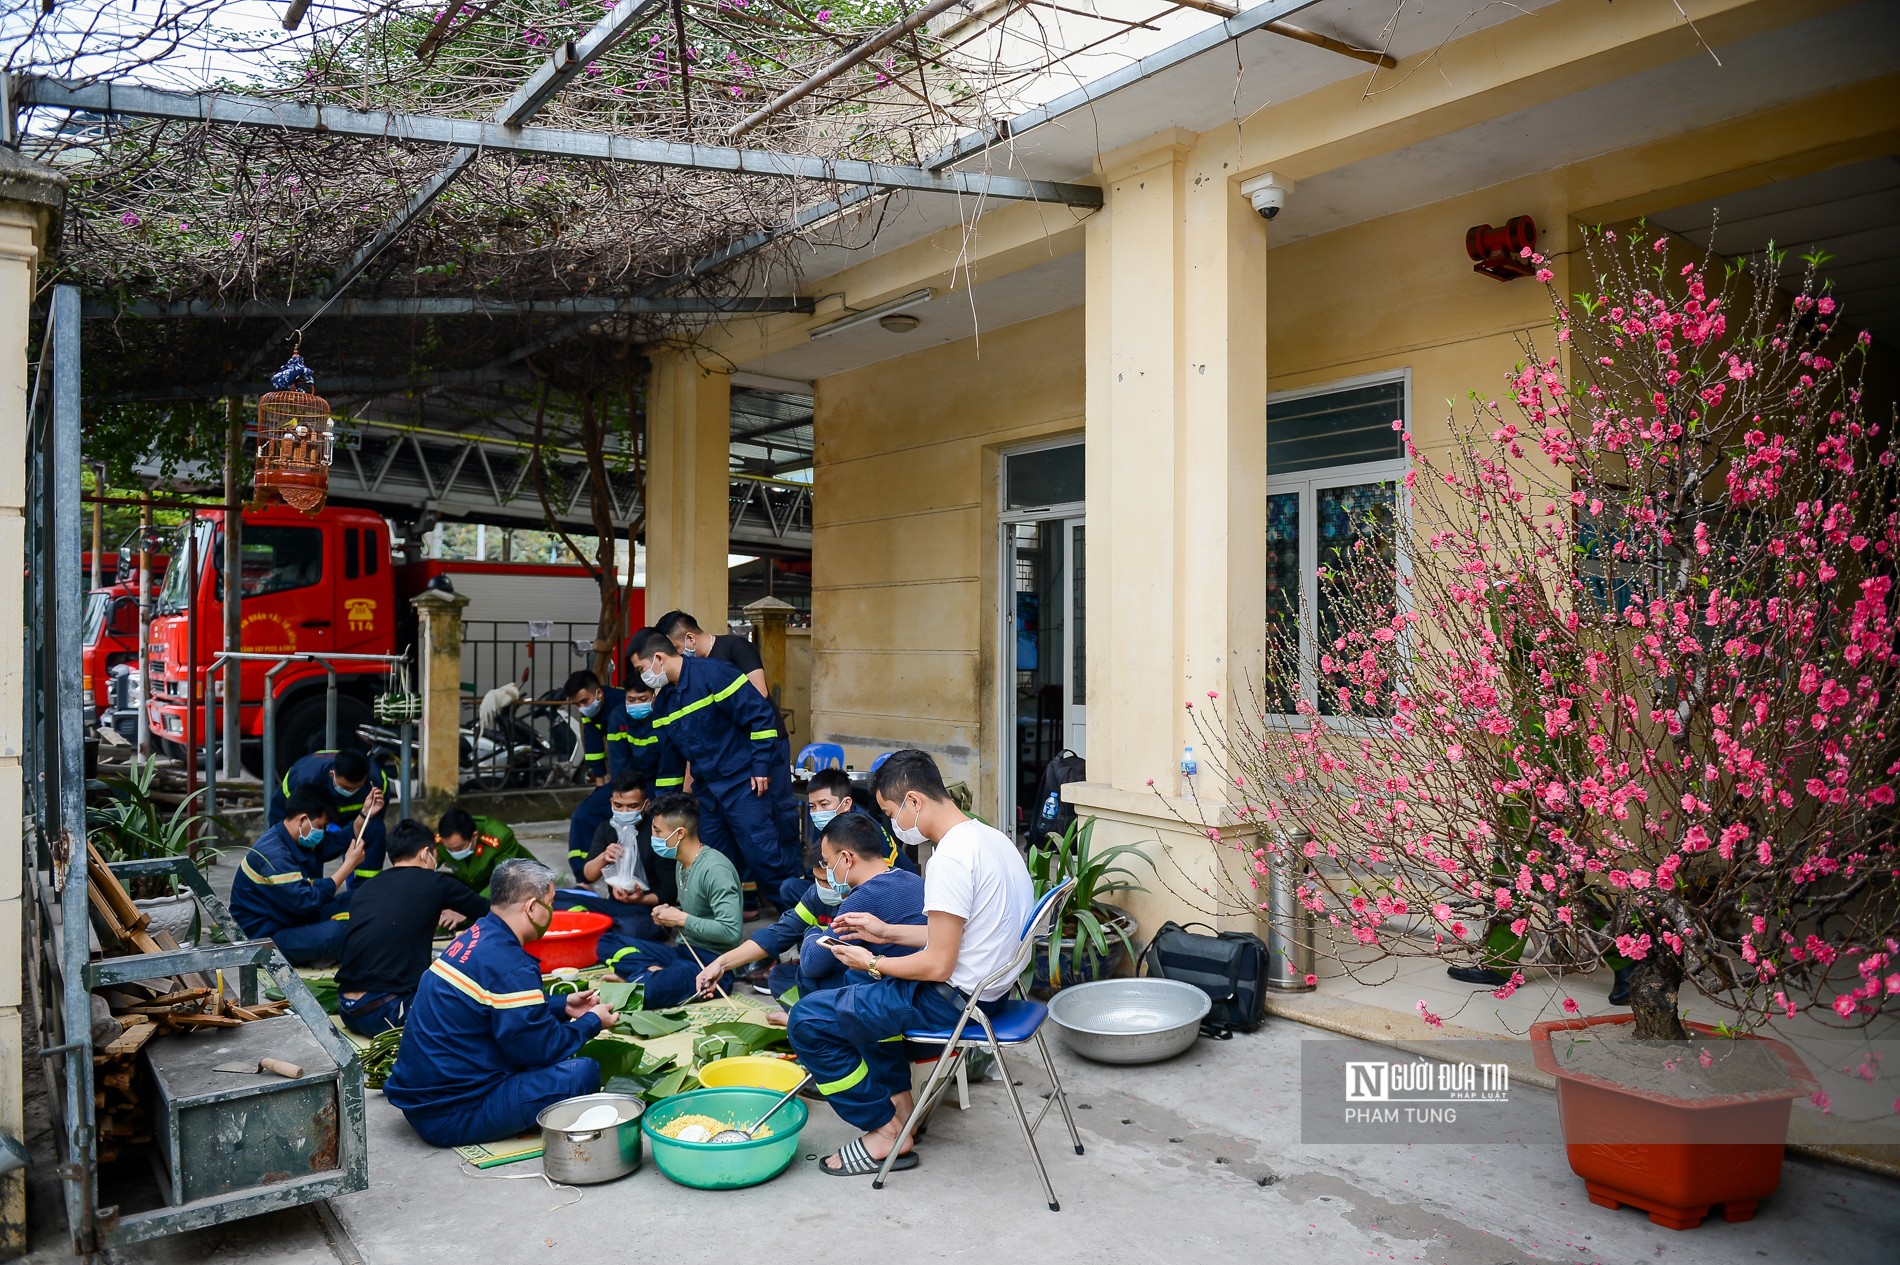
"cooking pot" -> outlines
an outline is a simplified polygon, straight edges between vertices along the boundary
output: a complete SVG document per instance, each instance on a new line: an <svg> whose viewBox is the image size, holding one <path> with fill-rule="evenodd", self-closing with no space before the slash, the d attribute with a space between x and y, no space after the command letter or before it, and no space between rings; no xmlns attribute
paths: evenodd
<svg viewBox="0 0 1900 1265"><path fill-rule="evenodd" d="M615 1180L638 1169L644 1156L640 1120L646 1106L639 1098L613 1093L597 1093L562 1100L544 1109L537 1117L544 1146L543 1171L550 1180L569 1185L595 1184ZM618 1121L603 1128L574 1128L575 1122L591 1109L604 1106L614 1109Z"/></svg>

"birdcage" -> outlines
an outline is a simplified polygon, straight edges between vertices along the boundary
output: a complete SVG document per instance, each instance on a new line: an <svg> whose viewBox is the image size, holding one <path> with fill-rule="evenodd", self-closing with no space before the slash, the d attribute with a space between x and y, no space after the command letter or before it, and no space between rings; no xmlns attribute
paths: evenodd
<svg viewBox="0 0 1900 1265"><path fill-rule="evenodd" d="M259 397L253 508L263 508L273 493L289 505L311 516L320 511L326 501L329 469L332 463L334 437L329 405L325 399L313 393L314 375L296 354L272 380L273 390Z"/></svg>

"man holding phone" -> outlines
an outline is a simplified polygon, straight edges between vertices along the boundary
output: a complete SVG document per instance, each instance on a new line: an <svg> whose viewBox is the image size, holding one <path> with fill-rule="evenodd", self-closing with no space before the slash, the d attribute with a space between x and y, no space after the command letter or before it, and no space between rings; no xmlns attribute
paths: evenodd
<svg viewBox="0 0 1900 1265"><path fill-rule="evenodd" d="M899 1149L899 1134L914 1105L903 1042L891 1040L909 1029L952 1027L981 982L1009 965L1034 902L1033 886L1023 859L1007 836L961 812L950 797L935 761L914 748L892 754L875 774L874 793L903 844L936 843L924 881L925 926L896 925L866 912L841 913L832 920L831 934L857 942L826 946L843 968L868 974L870 981L805 996L790 1012L789 1035L794 1051L839 1115L865 1133L819 1164L824 1173L843 1176L871 1175L897 1149L894 1171L914 1167L919 1161L908 1147ZM1001 1002L1010 987L1006 980L976 998L982 1006ZM899 946L915 951L902 956L891 950Z"/></svg>

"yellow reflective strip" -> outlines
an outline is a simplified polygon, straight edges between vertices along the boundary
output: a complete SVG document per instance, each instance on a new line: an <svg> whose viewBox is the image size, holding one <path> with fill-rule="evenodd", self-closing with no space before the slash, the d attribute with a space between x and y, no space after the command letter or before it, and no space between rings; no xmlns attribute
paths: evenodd
<svg viewBox="0 0 1900 1265"><path fill-rule="evenodd" d="M589 852L584 849L571 849L568 854L569 858L573 858L578 857L584 860L590 856Z"/></svg>
<svg viewBox="0 0 1900 1265"><path fill-rule="evenodd" d="M752 741L761 741L775 739L779 736L779 732L776 728L764 730L754 731L749 735Z"/></svg>
<svg viewBox="0 0 1900 1265"><path fill-rule="evenodd" d="M657 778L655 784L656 788L661 787L666 787L683 786L684 782L684 777L679 777L675 778Z"/></svg>
<svg viewBox="0 0 1900 1265"><path fill-rule="evenodd" d="M337 914L332 915L330 920L335 921L345 921L349 920L349 915L348 911L344 911Z"/></svg>
<svg viewBox="0 0 1900 1265"><path fill-rule="evenodd" d="M656 736L650 736L643 738L637 738L630 735L625 735L627 741L636 746L641 746L656 745L658 741Z"/></svg>
<svg viewBox="0 0 1900 1265"><path fill-rule="evenodd" d="M820 925L818 917L809 910L801 902L794 906L794 911L807 925L816 926Z"/></svg>
<svg viewBox="0 0 1900 1265"><path fill-rule="evenodd" d="M431 966L430 970L472 1000L495 1009L510 1009L545 1003L545 995L538 990L496 994L489 992L443 959L439 957Z"/></svg>
<svg viewBox="0 0 1900 1265"><path fill-rule="evenodd" d="M672 723L694 712L730 697L742 686L750 683L746 677L740 676L718 693L701 698L664 717L652 719L652 728L658 728Z"/></svg>
<svg viewBox="0 0 1900 1265"><path fill-rule="evenodd" d="M605 758L605 752L594 752L585 754L585 759L589 761L601 760Z"/></svg>
<svg viewBox="0 0 1900 1265"><path fill-rule="evenodd" d="M905 1036L901 1033L880 1039L880 1043L885 1043L900 1042L906 1040Z"/></svg>
<svg viewBox="0 0 1900 1265"><path fill-rule="evenodd" d="M268 875L261 873L251 865L249 855L240 864L241 871L255 883L262 885L280 885L293 884L306 881L305 876L299 872L289 872L279 875Z"/></svg>
<svg viewBox="0 0 1900 1265"><path fill-rule="evenodd" d="M613 967L624 957L630 954L638 954L640 950L636 945L628 945L609 957L604 964L609 967Z"/></svg>
<svg viewBox="0 0 1900 1265"><path fill-rule="evenodd" d="M854 1071L839 1080L818 1084L816 1087L820 1093L829 1096L846 1091L864 1080L868 1073L868 1065L861 1059Z"/></svg>
<svg viewBox="0 0 1900 1265"><path fill-rule="evenodd" d="M358 869L352 872L354 877L367 879L375 876L381 871L376 869Z"/></svg>
<svg viewBox="0 0 1900 1265"><path fill-rule="evenodd" d="M287 770L282 780L281 787L283 793L287 796L290 794L290 772Z"/></svg>

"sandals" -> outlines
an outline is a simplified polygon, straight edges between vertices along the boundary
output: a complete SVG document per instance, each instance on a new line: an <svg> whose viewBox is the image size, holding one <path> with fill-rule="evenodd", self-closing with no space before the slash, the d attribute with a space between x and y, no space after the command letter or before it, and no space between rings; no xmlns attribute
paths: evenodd
<svg viewBox="0 0 1900 1265"><path fill-rule="evenodd" d="M881 1170L884 1161L871 1156L860 1137L841 1147L837 1157L841 1163L835 1168L820 1161L820 1170L829 1175L848 1177L875 1175ZM891 1167L893 1172L905 1171L915 1168L920 1161L918 1155L913 1151L899 1156Z"/></svg>

